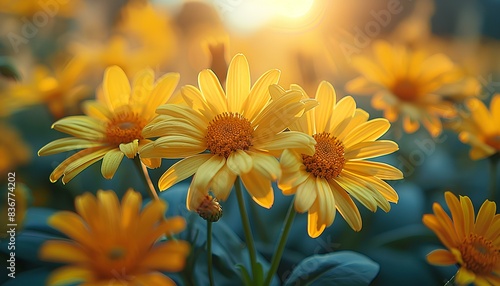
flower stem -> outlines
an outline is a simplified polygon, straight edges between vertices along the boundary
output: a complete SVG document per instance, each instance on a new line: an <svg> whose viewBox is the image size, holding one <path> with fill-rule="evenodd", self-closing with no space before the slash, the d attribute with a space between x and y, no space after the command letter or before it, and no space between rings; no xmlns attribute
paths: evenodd
<svg viewBox="0 0 500 286"><path fill-rule="evenodd" d="M245 238L248 248L252 270L253 277L255 277L257 267L256 252L254 243L251 229L249 220L246 209L242 191L240 179L241 178L237 177L234 185L241 217L242 223L244 230Z"/></svg>
<svg viewBox="0 0 500 286"><path fill-rule="evenodd" d="M491 201L495 201L496 193L497 189L496 188L496 183L498 164L500 160L500 153L495 153L495 154L490 157L489 156L490 166L490 175L489 194L489 198Z"/></svg>
<svg viewBox="0 0 500 286"><path fill-rule="evenodd" d="M214 286L213 268L212 263L212 222L207 220L207 257L208 271L210 286Z"/></svg>
<svg viewBox="0 0 500 286"><path fill-rule="evenodd" d="M135 166L136 166L139 172L145 183L148 187L149 193L152 199L157 200L159 200L159 198L156 191L154 186L150 178L149 173L146 166L141 162L139 156L136 156L134 159Z"/></svg>
<svg viewBox="0 0 500 286"><path fill-rule="evenodd" d="M282 228L278 245L276 251L275 251L271 261L271 266L266 276L265 280L264 285L270 285L272 278L276 271L279 265L285 247L289 232L291 228L296 213L294 209L294 204L293 200L292 200L285 219L285 222Z"/></svg>
<svg viewBox="0 0 500 286"><path fill-rule="evenodd" d="M443 285L446 286L450 286L454 284L454 282L456 275L454 275Z"/></svg>

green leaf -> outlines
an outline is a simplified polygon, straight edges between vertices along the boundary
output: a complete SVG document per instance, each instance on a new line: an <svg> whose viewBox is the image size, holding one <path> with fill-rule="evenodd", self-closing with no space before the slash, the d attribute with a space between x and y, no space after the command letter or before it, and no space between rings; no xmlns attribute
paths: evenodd
<svg viewBox="0 0 500 286"><path fill-rule="evenodd" d="M8 79L12 79L18 81L21 79L19 72L17 70L8 58L4 57L0 57L0 75Z"/></svg>
<svg viewBox="0 0 500 286"><path fill-rule="evenodd" d="M253 285L251 277L248 272L246 268L242 264L238 264L235 266L241 273L241 277L245 285L246 286L251 286Z"/></svg>
<svg viewBox="0 0 500 286"><path fill-rule="evenodd" d="M379 269L379 265L365 256L355 252L347 251L341 251L322 255L315 255L305 259L294 269L289 277L285 282L284 286L299 285L317 285L356 286L369 285L378 273Z"/></svg>

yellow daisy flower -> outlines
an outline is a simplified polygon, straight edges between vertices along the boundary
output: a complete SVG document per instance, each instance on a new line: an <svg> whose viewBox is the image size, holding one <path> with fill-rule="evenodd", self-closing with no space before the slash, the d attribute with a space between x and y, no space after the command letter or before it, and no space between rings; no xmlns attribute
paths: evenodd
<svg viewBox="0 0 500 286"><path fill-rule="evenodd" d="M263 74L252 87L248 63L244 55L238 54L231 61L228 69L225 93L212 70L201 71L198 78L199 89L193 86L184 86L181 90L183 96L190 107L170 104L160 106L156 112L163 114L146 127L143 133L144 137L162 137L153 142L144 146L141 150L142 157L186 158L175 164L162 175L159 181L159 190L164 190L194 174L195 174L188 192L187 209L195 211L211 189L215 196L221 200L226 200L238 175L242 178L242 182L256 203L269 209L275 201L271 181L275 181L282 174L276 157L285 148L298 148L308 155L314 153L314 141L310 136L297 132L281 132L306 110L316 105L313 100L301 101L302 93L295 91L277 95L272 98L269 93L270 85L277 84L280 74L279 70L270 70ZM279 89L275 85L270 89Z"/></svg>
<svg viewBox="0 0 500 286"><path fill-rule="evenodd" d="M490 104L490 112L482 101L475 98L471 98L466 101L466 105L469 109L470 113L463 116L463 121L458 125L459 139L464 143L470 144L472 147L469 154L472 159L476 160L492 156L500 151L500 94L496 94L493 98Z"/></svg>
<svg viewBox="0 0 500 286"><path fill-rule="evenodd" d="M389 202L397 203L398 199L397 193L384 180L394 180L403 178L401 171L385 163L368 161L367 159L392 153L399 149L395 142L387 140L377 140L390 128L390 123L385 119L379 118L368 121L368 113L360 109L356 109L356 103L352 97L346 96L337 103L335 90L332 85L323 80L318 87L315 98L320 105L314 109L308 112L301 118L291 125L289 129L303 132L312 136L317 142L314 154L304 154L291 150L286 150L282 153L280 161L282 172L282 178L278 181L278 185L285 195L295 194L294 206L296 211L301 213L308 210L308 235L314 238L319 236L325 229L333 223L337 209L354 231L359 231L362 226L361 217L358 209L351 198L355 198L372 211L376 211L377 206L387 212L391 209ZM302 89L298 86L292 85L292 89Z"/></svg>
<svg viewBox="0 0 500 286"><path fill-rule="evenodd" d="M131 88L127 77L122 69L116 66L111 66L105 72L101 92L98 91L97 100L85 102L84 111L86 115L66 117L54 123L52 128L75 137L58 139L41 148L37 154L41 156L50 155L70 150L83 149L65 160L50 174L50 181L55 182L62 176L62 182L66 183L90 165L103 158L101 172L104 178L112 179L124 156L133 159L138 152L139 147L151 141L142 136L142 128L156 116L155 109L169 99L176 87L179 79L179 73L167 73L154 83L154 72L150 69L146 69L138 73ZM159 167L162 159L149 159L141 158L142 163L151 168Z"/></svg>
<svg viewBox="0 0 500 286"><path fill-rule="evenodd" d="M352 65L363 75L347 83L346 88L349 92L359 94L375 94L372 99L372 107L384 111L384 115L389 121L394 122L401 116L404 130L408 133L412 133L419 129L420 121L432 136L438 136L442 130L441 117L448 118L455 116L456 112L451 102L446 100L446 95L453 96L458 94L448 92L449 84L462 84L461 80L463 76L457 69L448 57L442 54L436 54L429 57L421 50L409 52L402 46L390 46L387 42L379 41L374 44L375 61L362 56L353 59ZM446 94L439 93L441 89L446 90Z"/></svg>
<svg viewBox="0 0 500 286"><path fill-rule="evenodd" d="M476 285L500 285L500 215L496 214L496 203L486 200L482 205L475 218L474 207L469 197L460 195L460 200L450 192L445 192L445 199L451 213L451 217L446 214L440 204L434 202L433 209L434 214L427 214L423 216L423 223L435 233L447 249L441 249L435 250L428 254L427 259L430 264L445 266L458 264L460 267L455 277L455 282L459 285L468 285L472 282Z"/></svg>
<svg viewBox="0 0 500 286"><path fill-rule="evenodd" d="M162 235L180 233L185 227L185 221L182 217L164 218L164 214L167 208L166 203L160 200L153 200L140 212L142 201L140 193L129 189L122 199L121 204L113 191L98 191L97 196L87 193L76 198L75 203L77 213L62 211L55 214L49 218L48 224L64 234L71 240L49 240L42 245L39 255L43 260L70 264L53 271L48 280L48 285L65 285L83 281L85 285L176 285L173 281L159 271L176 272L184 269L186 257L191 249L186 241L172 240L155 244Z"/></svg>

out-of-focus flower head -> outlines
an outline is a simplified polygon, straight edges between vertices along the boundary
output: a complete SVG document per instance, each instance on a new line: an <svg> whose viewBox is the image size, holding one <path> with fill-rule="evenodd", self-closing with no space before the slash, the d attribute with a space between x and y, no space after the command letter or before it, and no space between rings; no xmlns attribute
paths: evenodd
<svg viewBox="0 0 500 286"><path fill-rule="evenodd" d="M390 123L385 119L380 118L368 120L369 115L364 111L356 108L356 103L350 95L337 101L336 93L332 85L324 80L318 87L315 98L319 104L315 109L309 111L301 118L291 125L290 129L311 135L316 141L314 154L302 154L293 150L286 150L282 153L280 161L282 172L282 178L278 180L278 185L285 195L295 194L294 206L297 212L308 212L308 235L314 238L319 236L325 229L333 223L337 209L354 231L358 231L362 228L361 215L351 196L373 212L379 207L386 212L390 210L389 202L396 203L398 199L398 195L391 186L384 181L402 179L404 175L396 168L384 163L365 160L395 152L399 148L395 142L387 140L377 140L390 128ZM291 89L303 91L305 99L309 97L298 85L292 85Z"/></svg>
<svg viewBox="0 0 500 286"><path fill-rule="evenodd" d="M500 152L500 93L493 96L490 105L490 111L483 102L476 98L470 98L465 102L468 112L461 112L460 120L456 122L453 128L459 133L459 138L462 142L470 145L471 149L469 153L470 157L474 160L481 159L492 156Z"/></svg>
<svg viewBox="0 0 500 286"><path fill-rule="evenodd" d="M3 134L0 137L0 172L3 174L7 174L7 172L11 172L16 170L16 168L27 163L31 160L32 155L30 147L26 144L16 130L0 122L0 134Z"/></svg>
<svg viewBox="0 0 500 286"><path fill-rule="evenodd" d="M424 50L409 51L403 46L392 46L388 43L383 41L376 41L373 46L375 57L373 59L363 56L359 56L353 59L353 66L363 75L350 81L345 85L348 91L357 94L374 94L372 98L372 107L384 111L384 115L389 121L394 122L401 116L404 130L408 133L414 133L422 123L432 136L438 136L442 131L442 124L440 118L450 118L456 116L456 110L451 102L456 93L450 93L450 85L462 84L463 74L449 58L442 54L435 54L429 57Z"/></svg>
<svg viewBox="0 0 500 286"><path fill-rule="evenodd" d="M46 66L38 65L31 70L32 74L21 81L8 84L1 92L1 100L4 104L0 110L3 117L18 110L37 104L45 104L51 113L55 118L60 118L67 115L77 113L79 104L89 93L88 87L80 82L81 76L86 67L85 63L75 57L63 66L56 66L53 71Z"/></svg>
<svg viewBox="0 0 500 286"><path fill-rule="evenodd" d="M50 175L50 181L55 182L62 176L62 182L66 183L90 165L102 159L101 174L108 179L112 179L124 156L132 159L139 153L139 147L151 141L142 136L143 127L156 117L155 109L169 99L174 91L179 80L179 73L167 73L155 82L154 72L150 69L145 69L137 74L131 86L127 77L123 70L116 66L106 69L102 85L102 89L98 90L97 100L84 102L84 115L66 117L54 123L52 128L73 136L56 140L46 145L39 150L38 155L43 156L50 155L72 150L84 149L64 160ZM160 159L141 158L142 163L151 168L157 168L162 163Z"/></svg>
<svg viewBox="0 0 500 286"><path fill-rule="evenodd" d="M476 285L500 285L500 215L496 214L496 203L486 200L482 205L476 218L473 205L469 197L461 195L459 200L452 192L445 192L446 203L451 213L451 218L437 202L433 204L433 214L427 214L423 216L423 223L434 232L447 249L441 249L435 250L428 254L427 259L431 264L442 266L459 265L459 269L455 277L456 285L468 285L472 283Z"/></svg>
<svg viewBox="0 0 500 286"><path fill-rule="evenodd" d="M160 200L151 201L141 212L142 199L140 193L128 189L120 204L116 192L99 190L96 197L88 192L75 199L76 213L67 211L58 212L49 218L48 224L66 235L71 240L49 240L42 245L39 255L43 260L68 264L53 271L47 281L48 285L71 285L77 282L83 282L87 285L159 285L176 285L173 281L161 272L177 272L183 269L190 250L189 244L184 241L171 239L157 243L158 239L165 235L169 236L174 235L184 230L186 222L182 217L163 218L167 207L166 203Z"/></svg>

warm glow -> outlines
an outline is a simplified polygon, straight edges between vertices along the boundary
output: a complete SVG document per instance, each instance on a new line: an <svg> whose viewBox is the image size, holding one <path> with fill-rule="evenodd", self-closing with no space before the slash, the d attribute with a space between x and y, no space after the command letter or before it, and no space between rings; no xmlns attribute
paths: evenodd
<svg viewBox="0 0 500 286"><path fill-rule="evenodd" d="M254 1L240 1L239 5L235 5L224 10L222 17L227 23L228 28L233 28L240 32L251 32L269 23L271 23L282 28L294 28L298 26L308 25L309 22L313 22L316 17L318 13L312 13L312 10L318 11L321 9L313 9L314 4L314 0L274 0L270 1L262 0L256 0Z"/></svg>

